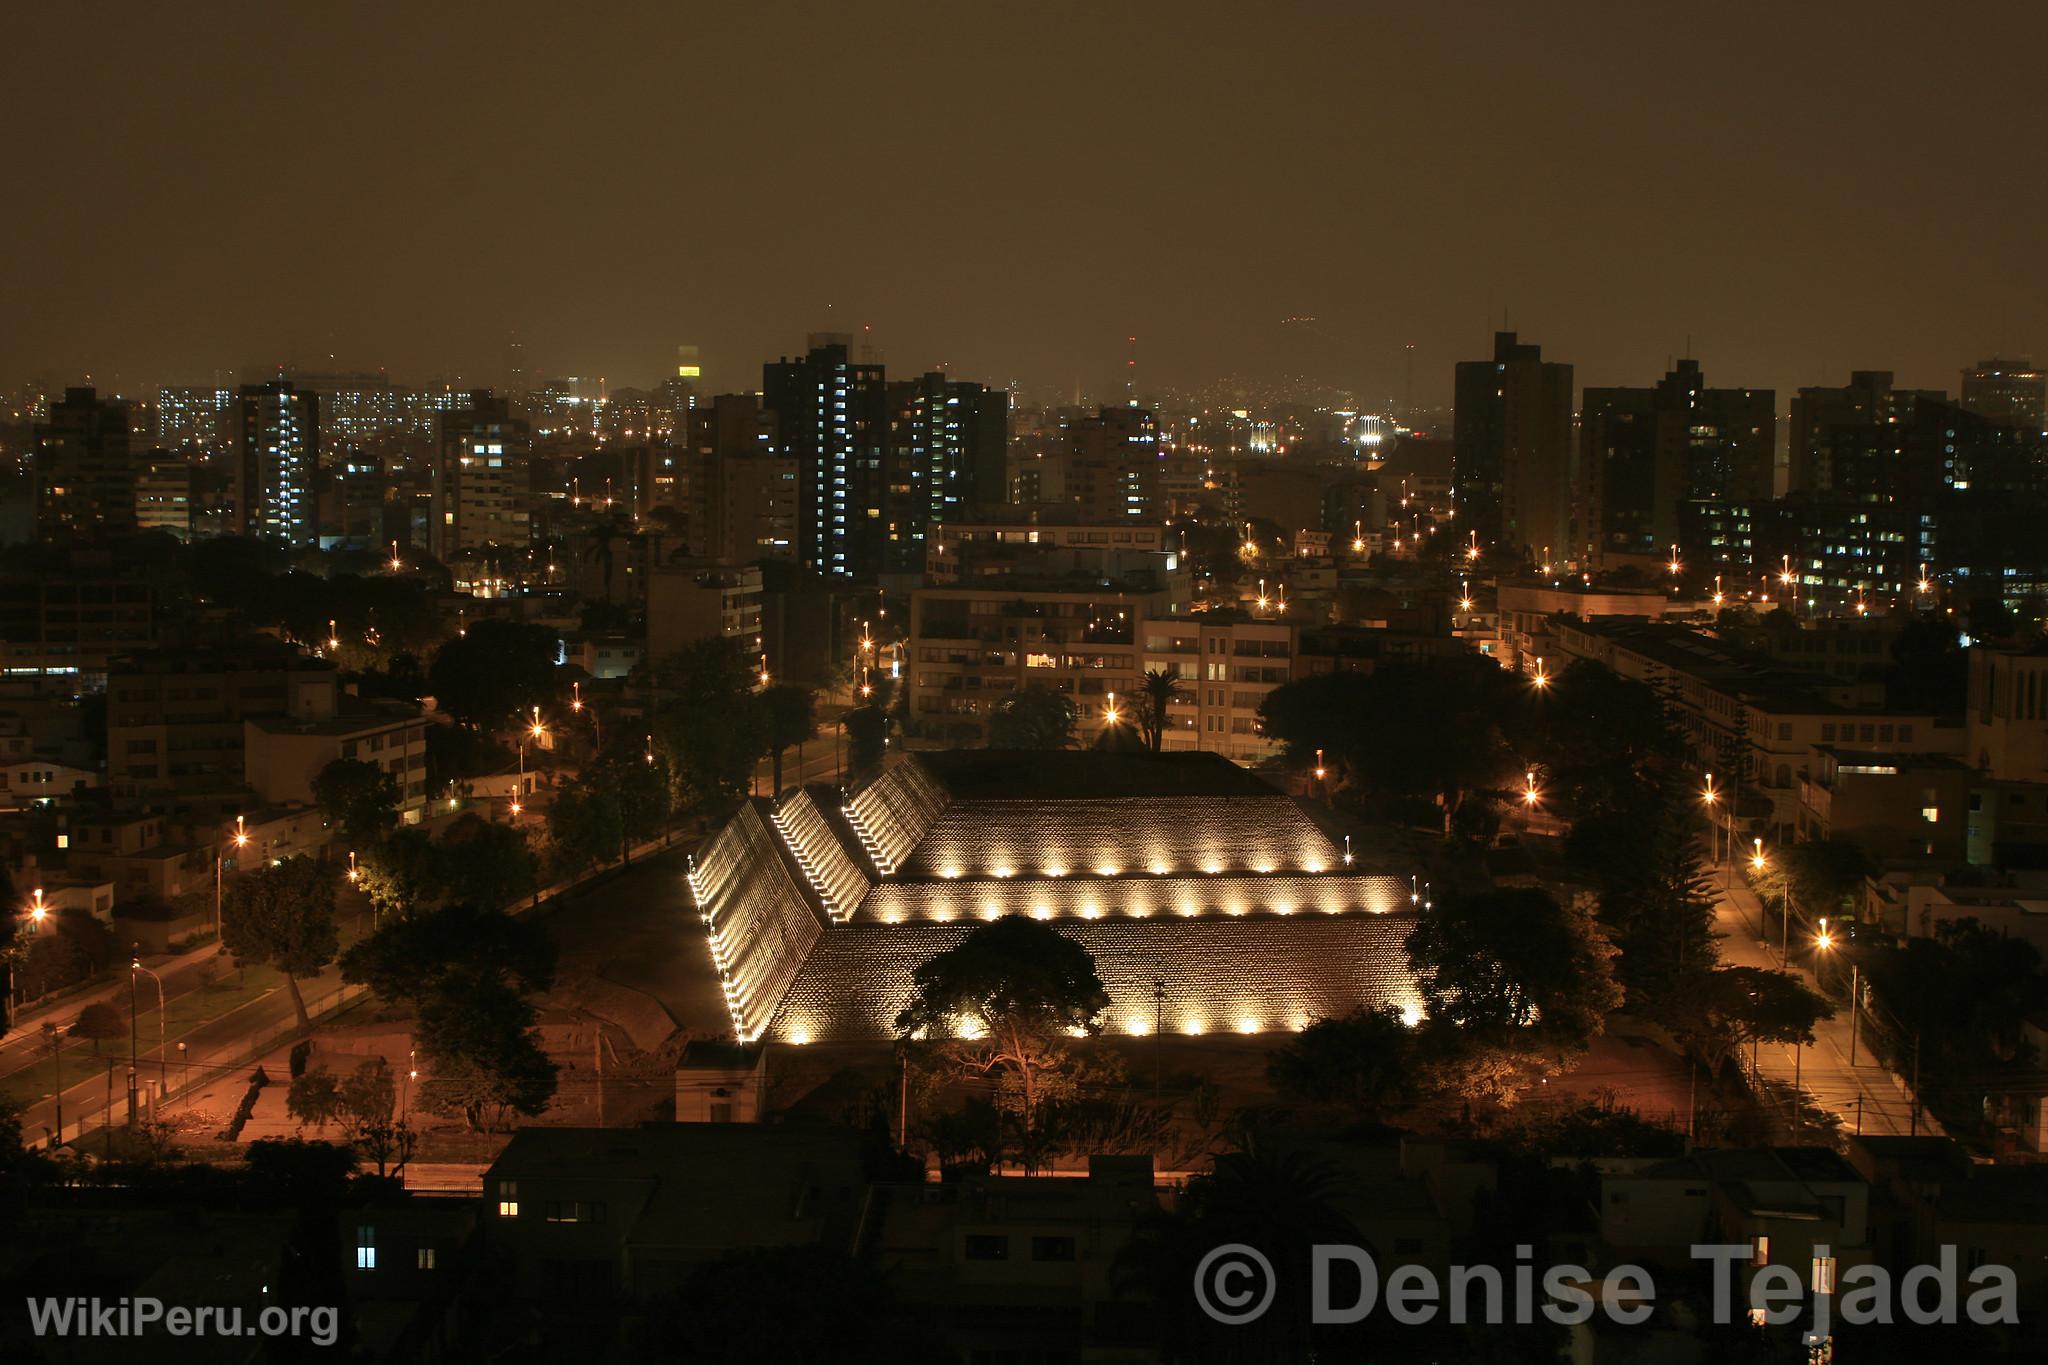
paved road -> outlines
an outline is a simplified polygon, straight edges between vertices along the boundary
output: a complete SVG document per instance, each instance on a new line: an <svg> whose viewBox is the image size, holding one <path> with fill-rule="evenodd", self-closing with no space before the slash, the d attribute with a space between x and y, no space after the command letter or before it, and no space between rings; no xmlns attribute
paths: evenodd
<svg viewBox="0 0 2048 1365"><path fill-rule="evenodd" d="M1790 1088L1796 1081L1810 1103L1840 1118L1845 1132L1897 1135L1940 1135L1943 1131L1932 1115L1922 1110L1915 1121L1914 1106L1905 1085L1877 1060L1865 1037L1853 1068L1849 1063L1851 1024L1847 1008L1838 1003L1838 1016L1817 1026L1815 1044L1802 1048L1766 1044L1757 1049L1757 1068L1765 1079ZM1777 969L1784 928L1775 906L1768 914L1754 893L1738 883L1721 894L1717 919L1723 963ZM1810 988L1816 981L1802 960L1809 945L1800 943L1801 929L1796 917L1791 926L1792 968Z"/></svg>
<svg viewBox="0 0 2048 1365"><path fill-rule="evenodd" d="M0 1044L0 1080L48 1056L41 1042L41 1025L45 1020L67 1029L87 1005L104 1000L115 1004L125 1013L128 1002L129 983L125 972L114 978L52 1004L38 1005L20 1012ZM218 944L209 944L179 955L142 955L142 964L162 977L166 998L172 1001L201 986L218 951ZM143 977L141 984L153 1000L155 988Z"/></svg>

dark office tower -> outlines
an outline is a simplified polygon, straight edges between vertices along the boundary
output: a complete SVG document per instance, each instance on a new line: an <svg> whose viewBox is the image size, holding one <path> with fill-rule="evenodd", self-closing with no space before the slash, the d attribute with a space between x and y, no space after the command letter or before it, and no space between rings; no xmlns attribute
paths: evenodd
<svg viewBox="0 0 2048 1365"><path fill-rule="evenodd" d="M929 372L915 379L889 384L891 466L902 482L893 491L889 534L891 567L921 571L924 563L924 537L930 524L968 521L977 509L1000 507L1007 502L1008 393L973 382L951 380L941 372Z"/></svg>
<svg viewBox="0 0 2048 1365"><path fill-rule="evenodd" d="M444 562L487 546L525 548L529 541L529 513L524 501L529 488L530 448L527 425L511 416L509 401L486 390L469 393L458 408L440 415L428 543L431 554Z"/></svg>
<svg viewBox="0 0 2048 1365"><path fill-rule="evenodd" d="M1990 359L1962 372L1960 405L1994 422L2038 435L2048 424L2048 377L2025 359Z"/></svg>
<svg viewBox="0 0 2048 1365"><path fill-rule="evenodd" d="M1845 388L1808 387L1800 389L1790 408L1788 491L1833 492L1852 466L1866 466L1899 454L1898 424L1922 401L1945 402L1947 396L1939 391L1895 389L1891 371L1856 371Z"/></svg>
<svg viewBox="0 0 2048 1365"><path fill-rule="evenodd" d="M233 530L239 534L278 538L297 546L316 541L317 456L320 448L320 406L317 394L300 391L288 380L240 386L235 401L235 449L230 483L234 503Z"/></svg>
<svg viewBox="0 0 2048 1365"><path fill-rule="evenodd" d="M1751 507L1771 499L1774 491L1775 410L1773 390L1707 388L1697 361L1684 358L1653 388L1589 388L1584 392L1580 428L1580 532L1597 564L1621 555L1664 556L1685 534L1688 507L1701 502L1724 500Z"/></svg>
<svg viewBox="0 0 2048 1365"><path fill-rule="evenodd" d="M1540 346L1519 343L1513 331L1495 334L1493 360L1461 362L1456 367L1453 476L1457 539L1475 531L1481 544L1498 543L1540 551L1543 546L1565 547L1571 540L1573 371L1571 365L1542 361Z"/></svg>
<svg viewBox="0 0 2048 1365"><path fill-rule="evenodd" d="M1101 407L1095 415L1075 418L1064 423L1066 442L1062 468L1064 501L1077 505L1083 520L1094 522L1156 520L1164 516L1160 485L1164 463L1156 414L1147 408L1118 405Z"/></svg>
<svg viewBox="0 0 2048 1365"><path fill-rule="evenodd" d="M850 337L840 334L812 334L806 356L764 364L763 401L777 416L781 448L798 463L799 483L798 559L822 576L837 578L871 577L884 566L886 538L885 503L893 479L888 468L888 403L883 366L853 360Z"/></svg>
<svg viewBox="0 0 2048 1365"><path fill-rule="evenodd" d="M37 533L41 540L65 540L136 529L137 454L130 435L130 404L120 400L100 400L92 387L67 388L63 400L50 404L46 421L37 425L34 461L34 505Z"/></svg>

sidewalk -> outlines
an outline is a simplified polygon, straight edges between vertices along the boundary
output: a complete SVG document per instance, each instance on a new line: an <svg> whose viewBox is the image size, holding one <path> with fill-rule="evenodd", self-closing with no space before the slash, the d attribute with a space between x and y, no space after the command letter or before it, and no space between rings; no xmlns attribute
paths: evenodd
<svg viewBox="0 0 2048 1365"><path fill-rule="evenodd" d="M1941 1136L1944 1131L1923 1107L1915 1123L1913 1101L1908 1087L1876 1058L1865 1029L1855 1067L1849 1065L1851 1022L1846 1005L1836 1000L1838 1014L1815 1027L1816 1042L1800 1050L1788 1045L1764 1044L1755 1051L1760 1079L1791 1089L1796 1081L1807 1102L1839 1118L1845 1134ZM1754 892L1738 883L1720 893L1716 925L1723 964L1780 969L1778 951L1784 932L1780 916L1768 912ZM1810 988L1820 990L1811 971L1802 963L1800 925L1792 924L1792 970Z"/></svg>

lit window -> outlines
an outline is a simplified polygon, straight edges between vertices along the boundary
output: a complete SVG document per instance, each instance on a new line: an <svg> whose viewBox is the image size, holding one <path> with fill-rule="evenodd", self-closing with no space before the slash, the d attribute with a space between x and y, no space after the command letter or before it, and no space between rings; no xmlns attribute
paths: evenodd
<svg viewBox="0 0 2048 1365"><path fill-rule="evenodd" d="M374 1239L374 1227L366 1225L358 1226L356 1242L356 1269L361 1270L374 1270L376 1266L376 1251Z"/></svg>
<svg viewBox="0 0 2048 1365"><path fill-rule="evenodd" d="M520 1209L516 1182L500 1182L499 1192L498 1213L499 1217L518 1217Z"/></svg>
<svg viewBox="0 0 2048 1365"><path fill-rule="evenodd" d="M434 1270L436 1266L436 1249L432 1247L419 1247L417 1251L416 1267L421 1270Z"/></svg>
<svg viewBox="0 0 2048 1365"><path fill-rule="evenodd" d="M1757 1266L1764 1266L1770 1264L1769 1256L1770 1240L1767 1235L1760 1235L1756 1238L1754 1251L1751 1264Z"/></svg>

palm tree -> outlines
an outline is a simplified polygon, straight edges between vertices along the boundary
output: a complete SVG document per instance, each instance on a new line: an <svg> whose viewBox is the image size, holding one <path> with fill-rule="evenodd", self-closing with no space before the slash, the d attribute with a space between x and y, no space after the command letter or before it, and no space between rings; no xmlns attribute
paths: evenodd
<svg viewBox="0 0 2048 1365"><path fill-rule="evenodd" d="M1169 722L1168 708L1178 695L1181 676L1176 666L1170 666L1163 670L1146 670L1140 686L1140 695L1145 699L1141 721L1147 744L1151 752L1158 753L1162 751L1164 730Z"/></svg>

